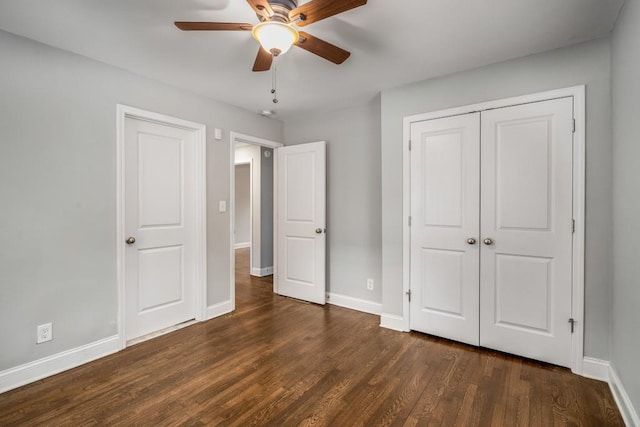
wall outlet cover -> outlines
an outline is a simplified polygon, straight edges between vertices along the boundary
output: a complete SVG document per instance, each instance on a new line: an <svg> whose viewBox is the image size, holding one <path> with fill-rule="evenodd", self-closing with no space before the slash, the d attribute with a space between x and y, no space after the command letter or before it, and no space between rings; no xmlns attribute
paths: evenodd
<svg viewBox="0 0 640 427"><path fill-rule="evenodd" d="M52 323L48 323L46 324L38 325L37 328L37 336L36 343L38 344L52 340Z"/></svg>

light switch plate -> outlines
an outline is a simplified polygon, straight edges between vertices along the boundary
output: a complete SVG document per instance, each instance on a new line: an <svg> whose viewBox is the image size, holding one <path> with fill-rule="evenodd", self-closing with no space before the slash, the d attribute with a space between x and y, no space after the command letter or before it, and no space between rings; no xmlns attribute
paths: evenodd
<svg viewBox="0 0 640 427"><path fill-rule="evenodd" d="M219 202L219 212L222 213L226 212L227 208L226 201L222 200L220 201Z"/></svg>

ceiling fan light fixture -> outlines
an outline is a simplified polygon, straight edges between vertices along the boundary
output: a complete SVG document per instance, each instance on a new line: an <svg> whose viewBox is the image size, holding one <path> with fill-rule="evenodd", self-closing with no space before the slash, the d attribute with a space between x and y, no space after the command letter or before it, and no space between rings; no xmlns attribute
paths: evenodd
<svg viewBox="0 0 640 427"><path fill-rule="evenodd" d="M276 56L286 53L290 48L294 44L298 41L299 37L298 31L290 25L279 22L262 22L262 23L255 25L252 31L253 36L261 45L264 50Z"/></svg>

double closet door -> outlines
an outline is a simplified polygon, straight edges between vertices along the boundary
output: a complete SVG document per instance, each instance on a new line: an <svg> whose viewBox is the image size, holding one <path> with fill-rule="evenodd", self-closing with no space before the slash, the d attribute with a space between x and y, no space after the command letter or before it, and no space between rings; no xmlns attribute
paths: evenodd
<svg viewBox="0 0 640 427"><path fill-rule="evenodd" d="M478 346L482 346L563 366L570 366L571 350L572 235L572 184L573 98L557 99L414 123L411 127L411 279L410 325L411 329Z"/></svg>

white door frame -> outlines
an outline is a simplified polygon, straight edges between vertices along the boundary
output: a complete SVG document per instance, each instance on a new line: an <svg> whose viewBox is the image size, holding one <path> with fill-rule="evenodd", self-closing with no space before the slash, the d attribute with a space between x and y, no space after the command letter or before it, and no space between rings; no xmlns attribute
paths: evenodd
<svg viewBox="0 0 640 427"><path fill-rule="evenodd" d="M230 291L231 311L235 310L235 251L234 247L235 239L234 233L235 229L235 143L240 142L275 149L285 146L283 143L239 133L231 131L229 140L230 162L230 216L230 231L229 235L230 247ZM274 245L274 278L275 274L276 251L277 245L276 233L277 215L276 204L274 202L274 235L273 239ZM277 166L274 158L274 200L275 198L275 181Z"/></svg>
<svg viewBox="0 0 640 427"><path fill-rule="evenodd" d="M116 231L116 254L118 293L118 335L121 349L126 348L125 319L125 289L124 270L125 260L124 241L125 237L124 223L125 206L124 199L124 155L125 133L125 119L129 118L151 122L187 130L193 133L195 145L194 149L195 159L193 164L196 184L194 191L195 201L194 235L195 275L195 320L200 321L206 320L206 289L207 285L206 248L206 125L192 122L124 105L118 104L116 108L117 129L116 154Z"/></svg>
<svg viewBox="0 0 640 427"><path fill-rule="evenodd" d="M573 141L573 214L575 222L575 232L573 236L572 275L572 317L576 322L575 332L572 336L571 371L577 374L583 374L584 311L585 217L585 102L585 86L583 85L481 103L404 117L403 122L403 296L410 290L410 229L409 225L410 207L410 157L409 142L411 135L411 124L417 122L530 103L560 98L573 97L573 111L575 123L575 131ZM403 331L409 331L409 318L410 312L408 298L404 297L403 302Z"/></svg>

